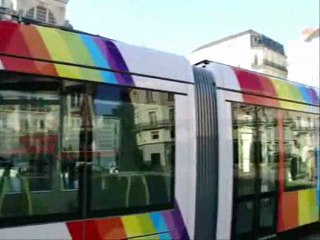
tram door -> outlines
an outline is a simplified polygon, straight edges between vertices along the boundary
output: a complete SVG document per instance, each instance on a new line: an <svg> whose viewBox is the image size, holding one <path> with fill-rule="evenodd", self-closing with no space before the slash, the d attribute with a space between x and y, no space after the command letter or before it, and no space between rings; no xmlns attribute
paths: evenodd
<svg viewBox="0 0 320 240"><path fill-rule="evenodd" d="M233 104L233 128L234 150L234 187L233 216L232 233L233 239L257 239L274 235L276 231L277 222L278 164L279 153L278 140L277 114L275 109L266 109L262 107L238 104Z"/></svg>

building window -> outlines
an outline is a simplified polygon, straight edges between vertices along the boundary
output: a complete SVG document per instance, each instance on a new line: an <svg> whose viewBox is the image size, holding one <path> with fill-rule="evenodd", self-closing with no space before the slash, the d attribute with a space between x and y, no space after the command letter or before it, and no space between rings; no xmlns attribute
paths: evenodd
<svg viewBox="0 0 320 240"><path fill-rule="evenodd" d="M27 11L25 17L27 18L36 20L41 22L48 23L53 25L56 24L56 19L52 11L46 8L41 6L37 6L36 8L32 8Z"/></svg>
<svg viewBox="0 0 320 240"><path fill-rule="evenodd" d="M78 92L74 92L70 95L71 99L71 106L72 108L79 107L80 107L81 101L81 94Z"/></svg>
<svg viewBox="0 0 320 240"><path fill-rule="evenodd" d="M153 96L153 92L151 91L147 91L146 94L146 102L149 103L153 102L154 101Z"/></svg>
<svg viewBox="0 0 320 240"><path fill-rule="evenodd" d="M33 19L35 18L35 8L32 8L28 10L26 14L26 18Z"/></svg>
<svg viewBox="0 0 320 240"><path fill-rule="evenodd" d="M169 120L170 122L174 122L175 119L174 110L172 107L170 110L169 108Z"/></svg>
<svg viewBox="0 0 320 240"><path fill-rule="evenodd" d="M41 130L45 129L45 123L43 119L41 119L40 122L40 128Z"/></svg>
<svg viewBox="0 0 320 240"><path fill-rule="evenodd" d="M151 126L153 126L157 125L157 121L156 112L154 111L150 112L149 113L149 119Z"/></svg>
<svg viewBox="0 0 320 240"><path fill-rule="evenodd" d="M152 140L156 140L159 139L159 131L151 131L151 138Z"/></svg>
<svg viewBox="0 0 320 240"><path fill-rule="evenodd" d="M254 55L254 65L258 66L256 65L258 65L258 56L256 55Z"/></svg>
<svg viewBox="0 0 320 240"><path fill-rule="evenodd" d="M174 94L172 93L168 93L168 101L174 101Z"/></svg>
<svg viewBox="0 0 320 240"><path fill-rule="evenodd" d="M47 9L43 7L39 6L36 9L36 19L42 22L46 22L47 18L46 17L47 13Z"/></svg>
<svg viewBox="0 0 320 240"><path fill-rule="evenodd" d="M0 128L6 129L7 127L7 116L5 115L1 116L0 117Z"/></svg>
<svg viewBox="0 0 320 240"><path fill-rule="evenodd" d="M56 24L56 20L54 15L50 10L48 13L48 23L53 25Z"/></svg>
<svg viewBox="0 0 320 240"><path fill-rule="evenodd" d="M175 137L175 129L173 128L170 129L170 135L172 141Z"/></svg>

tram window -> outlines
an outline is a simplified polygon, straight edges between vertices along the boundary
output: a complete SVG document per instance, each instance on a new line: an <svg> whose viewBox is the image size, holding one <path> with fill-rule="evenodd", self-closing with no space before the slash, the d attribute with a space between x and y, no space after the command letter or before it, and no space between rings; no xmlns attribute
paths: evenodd
<svg viewBox="0 0 320 240"><path fill-rule="evenodd" d="M282 111L285 139L285 159L286 165L285 169L286 183L286 189L290 190L303 188L316 187L316 164L317 137L318 123L315 115L304 113L289 111Z"/></svg>
<svg viewBox="0 0 320 240"><path fill-rule="evenodd" d="M172 124L169 120L169 108L167 94L161 92L118 88L102 85L92 85L92 113L93 153L92 196L91 208L93 211L132 208L150 206L168 205L173 203L173 197L171 193L173 181L173 164L172 160L174 155L173 148L174 144L170 134ZM153 96L153 101L145 101L145 96ZM158 116L157 121L151 116ZM139 122L135 116L140 115Z"/></svg>
<svg viewBox="0 0 320 240"><path fill-rule="evenodd" d="M169 110L175 105L167 97L167 93L151 91L153 102L146 102L145 97L148 91L77 81L55 80L16 74L0 73L0 100L0 224L10 225L82 218L84 213L86 217L99 216L107 216L111 214L137 211L169 208L173 206L174 157L175 155L174 140L171 136L170 131L174 132L175 126L170 120ZM150 136L153 132L158 132L158 139L152 140ZM157 121L149 117L150 112L157 114Z"/></svg>
<svg viewBox="0 0 320 240"><path fill-rule="evenodd" d="M257 115L257 119L258 141L258 161L259 165L261 182L260 191L265 192L275 191L278 173L279 145L278 131L277 116L277 110L269 108L260 107L256 107Z"/></svg>
<svg viewBox="0 0 320 240"><path fill-rule="evenodd" d="M255 157L255 150L256 128L255 130L256 117L255 106L235 104L233 106L233 116L234 144L235 168L234 170L237 177L238 191L238 195L244 195L253 194L254 192L256 174Z"/></svg>
<svg viewBox="0 0 320 240"><path fill-rule="evenodd" d="M275 191L278 172L278 148L279 140L278 135L277 110L258 106L238 104L233 104L234 153L235 161L234 163L235 169L234 169L238 187L237 186L238 196L252 194L258 191L261 192L266 192ZM257 169L259 172L261 181L260 184L260 189L255 189L255 183L257 179Z"/></svg>
<svg viewBox="0 0 320 240"><path fill-rule="evenodd" d="M0 96L1 100L0 109L0 119L7 118L7 125L0 124L0 211L1 215L0 219L1 223L6 222L12 224L18 222L29 222L31 217L39 216L37 221L40 221L52 214L75 214L78 210L77 200L78 196L77 192L71 193L67 192L61 193L60 183L59 154L60 145L59 140L61 135L60 122L60 115L61 105L59 91L60 81L39 77L35 77L17 74L0 73L1 78L0 87Z"/></svg>

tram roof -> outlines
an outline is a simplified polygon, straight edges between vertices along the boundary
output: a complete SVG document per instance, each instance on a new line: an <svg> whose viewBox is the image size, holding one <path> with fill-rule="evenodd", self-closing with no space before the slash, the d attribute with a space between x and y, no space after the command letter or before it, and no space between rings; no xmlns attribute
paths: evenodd
<svg viewBox="0 0 320 240"><path fill-rule="evenodd" d="M31 24L27 24L5 21L0 21L0 69L10 71L74 79L81 79L91 81L102 82L125 85L135 85L131 77L125 77L123 73L128 73L150 77L155 77L168 80L176 80L188 82L193 82L192 72L192 68L186 58L172 54L131 45L99 36L72 30L73 31Z"/></svg>
<svg viewBox="0 0 320 240"><path fill-rule="evenodd" d="M268 101L272 102L274 98L275 103L270 105L277 105L278 100L284 100L316 106L320 106L320 89L294 82L284 79L244 69L210 61L204 61L196 65L204 67L213 72L217 87L223 89L231 91L239 92L243 95L249 94L249 95L265 97L264 101Z"/></svg>

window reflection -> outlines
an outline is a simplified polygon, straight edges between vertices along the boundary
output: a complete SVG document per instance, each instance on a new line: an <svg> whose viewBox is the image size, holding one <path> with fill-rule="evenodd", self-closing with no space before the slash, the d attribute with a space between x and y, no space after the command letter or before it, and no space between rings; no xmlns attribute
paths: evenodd
<svg viewBox="0 0 320 240"><path fill-rule="evenodd" d="M79 178L78 173L77 164L80 160L80 137L82 122L82 115L84 111L84 104L85 84L81 83L67 81L64 83L63 104L63 126L62 149L61 160L60 164L61 178L61 186L63 190L74 190L79 188Z"/></svg>
<svg viewBox="0 0 320 240"><path fill-rule="evenodd" d="M6 74L1 74L0 95L1 100L0 105L0 177L0 211L1 217L9 217L35 215L42 215L71 212L76 212L77 208L77 194L71 195L61 195L60 190L60 171L58 167L59 162L60 116L61 107L58 94L59 86L58 82L46 78L22 77L20 75Z"/></svg>
<svg viewBox="0 0 320 240"><path fill-rule="evenodd" d="M278 132L277 114L277 110L261 107L256 108L258 118L257 125L259 137L259 166L261 182L261 186L260 188L261 192L268 192L276 189L276 184L278 169L279 148L278 143L279 143Z"/></svg>
<svg viewBox="0 0 320 240"><path fill-rule="evenodd" d="M235 171L237 178L238 190L238 195L243 195L252 194L256 191L255 188L258 180L259 192L268 192L276 190L276 182L277 178L279 142L278 135L277 110L256 106L237 104L233 104L233 115L234 121L233 125L234 133L234 145L235 167Z"/></svg>
<svg viewBox="0 0 320 240"><path fill-rule="evenodd" d="M174 103L168 100L167 94L140 90L130 90L108 87L100 85L93 88L93 153L92 200L93 198L92 206L93 210L102 209L145 206L146 205L159 205L167 204L172 202L171 190L172 186L172 167L174 155L174 146L170 131L175 124L169 119L169 108L173 109ZM150 99L152 95L152 104Z"/></svg>
<svg viewBox="0 0 320 240"><path fill-rule="evenodd" d="M174 96L168 97L168 93L106 86L93 83L56 80L11 74L1 74L0 90L0 220L6 221L12 218L18 221L27 221L27 216L41 216L39 222L46 216L69 216L75 218L82 214L88 217L99 214L104 216L127 208L134 209L153 206L163 208L173 204L173 168L175 151L174 142L175 129L174 122Z"/></svg>
<svg viewBox="0 0 320 240"><path fill-rule="evenodd" d="M233 110L233 117L234 121L233 125L234 133L234 145L235 167L235 173L237 177L238 185L238 195L250 194L254 192L254 188L256 173L255 159L254 150L254 141L256 138L255 124L256 120L255 112L255 108L251 106L238 105L234 105Z"/></svg>
<svg viewBox="0 0 320 240"><path fill-rule="evenodd" d="M286 169L286 187L289 188L311 187L316 185L316 154L317 144L316 131L317 127L316 116L311 114L288 111L282 111L285 134L285 147Z"/></svg>

